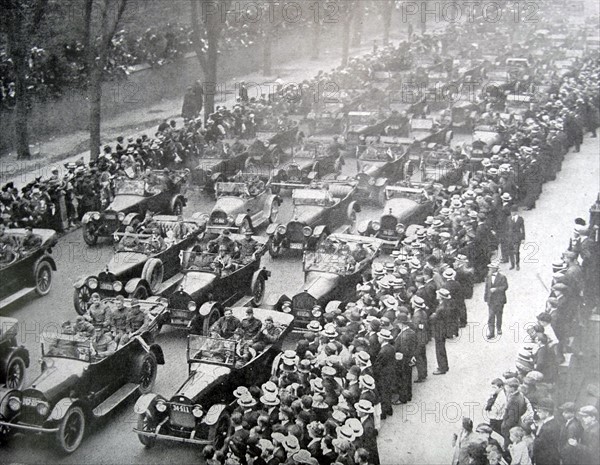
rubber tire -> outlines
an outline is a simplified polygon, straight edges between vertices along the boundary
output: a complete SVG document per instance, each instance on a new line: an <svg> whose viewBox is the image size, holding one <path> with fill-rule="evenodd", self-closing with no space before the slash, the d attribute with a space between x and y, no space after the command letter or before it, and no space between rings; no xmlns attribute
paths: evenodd
<svg viewBox="0 0 600 465"><path fill-rule="evenodd" d="M135 290L131 293L129 294L129 298L135 298L139 300L145 300L149 295L148 289L144 286L142 285L138 285Z"/></svg>
<svg viewBox="0 0 600 465"><path fill-rule="evenodd" d="M218 450L222 447L226 436L229 430L230 424L231 423L230 416L228 412L224 410L219 418L215 424L210 428L209 433L209 438L212 442L213 446Z"/></svg>
<svg viewBox="0 0 600 465"><path fill-rule="evenodd" d="M86 418L82 409L77 406L72 406L67 412L60 422L59 429L56 434L57 441L57 445L62 452L66 454L70 454L78 448L82 440L85 433ZM80 417L81 427L76 439L73 445L67 446L64 441L65 428L72 416L76 416Z"/></svg>
<svg viewBox="0 0 600 465"><path fill-rule="evenodd" d="M94 235L86 234L86 233L93 225L90 223L85 223L87 224L83 225L82 233L84 241L87 245L92 246L96 245L98 240L98 234L92 234Z"/></svg>
<svg viewBox="0 0 600 465"><path fill-rule="evenodd" d="M88 287L84 285L80 288L74 290L73 301L76 312L80 315L84 315L87 311L87 303L89 302L92 292ZM87 293L88 297L85 308L81 304L79 297L80 293L83 289L83 293Z"/></svg>
<svg viewBox="0 0 600 465"><path fill-rule="evenodd" d="M144 447L148 448L152 448L156 442L156 438L137 434L138 438L140 442ZM137 429L140 430L146 431L149 429L144 426L148 423L146 422L147 414L143 413L138 415L137 424Z"/></svg>
<svg viewBox="0 0 600 465"><path fill-rule="evenodd" d="M276 247L273 243L272 237L269 241L268 249L270 256L274 259L278 258L281 254L282 250L282 246L280 242Z"/></svg>
<svg viewBox="0 0 600 465"><path fill-rule="evenodd" d="M181 198L176 198L178 199L175 199L171 208L171 214L175 216L177 216L182 215L184 206L184 203Z"/></svg>
<svg viewBox="0 0 600 465"><path fill-rule="evenodd" d="M265 283L265 279L262 273L258 272L260 273L252 280L251 290L252 294L252 302L251 300L253 306L258 307L263 303L265 295L266 284ZM257 291L261 288L261 295L257 299Z"/></svg>
<svg viewBox="0 0 600 465"><path fill-rule="evenodd" d="M157 371L157 365L156 357L151 352L147 352L138 356L134 361L131 373L131 382L139 385L138 391L141 395L149 393L152 391L156 379ZM140 381L143 374L142 370L146 368L145 364L149 363L152 370L149 382L146 379L146 383L144 386Z"/></svg>
<svg viewBox="0 0 600 465"><path fill-rule="evenodd" d="M210 328L221 316L221 313L217 305L215 305L204 319L202 325L203 323L203 335L208 336Z"/></svg>
<svg viewBox="0 0 600 465"><path fill-rule="evenodd" d="M52 267L48 261L44 260L38 262L35 268L34 272L35 286L35 290L38 296L45 296L51 291L52 287ZM41 287L39 282L40 274L44 273L45 271L48 275L47 280L47 286L45 289Z"/></svg>
<svg viewBox="0 0 600 465"><path fill-rule="evenodd" d="M26 368L25 361L19 355L15 355L9 359L5 369L5 384L7 388L21 390L24 383ZM17 384L18 385L10 385L8 382L8 376L13 366L18 366L21 372L21 376Z"/></svg>
<svg viewBox="0 0 600 465"><path fill-rule="evenodd" d="M149 284L151 293L156 294L159 288L163 281L164 275L164 268L163 264L161 260L157 258L150 258L144 265L142 272L141 277L144 280Z"/></svg>

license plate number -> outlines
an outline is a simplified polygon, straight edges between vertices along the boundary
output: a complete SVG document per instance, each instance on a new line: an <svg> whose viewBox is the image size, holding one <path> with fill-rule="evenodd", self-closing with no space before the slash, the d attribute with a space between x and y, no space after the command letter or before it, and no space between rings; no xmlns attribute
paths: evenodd
<svg viewBox="0 0 600 465"><path fill-rule="evenodd" d="M309 311L303 310L299 310L296 312L296 316L301 317L307 318L311 316L310 315Z"/></svg>
<svg viewBox="0 0 600 465"><path fill-rule="evenodd" d="M294 243L290 244L290 249L298 250L302 250L303 248L303 244L299 243Z"/></svg>
<svg viewBox="0 0 600 465"><path fill-rule="evenodd" d="M101 288L99 289L111 291L113 290L112 284L106 283L101 283L99 287Z"/></svg>
<svg viewBox="0 0 600 465"><path fill-rule="evenodd" d="M190 409L188 406L182 405L173 404L172 406L172 410L175 412L188 413L190 413Z"/></svg>
<svg viewBox="0 0 600 465"><path fill-rule="evenodd" d="M216 224L224 224L226 223L226 219L218 218L216 218L212 221Z"/></svg>
<svg viewBox="0 0 600 465"><path fill-rule="evenodd" d="M40 401L39 399L31 398L23 398L23 405L26 406L30 406L34 407L37 406Z"/></svg>

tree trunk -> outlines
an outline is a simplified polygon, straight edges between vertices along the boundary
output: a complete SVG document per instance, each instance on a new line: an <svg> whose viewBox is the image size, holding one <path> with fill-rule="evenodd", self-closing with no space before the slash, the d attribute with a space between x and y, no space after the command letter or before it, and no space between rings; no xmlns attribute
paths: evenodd
<svg viewBox="0 0 600 465"><path fill-rule="evenodd" d="M352 47L360 47L362 42L363 23L364 17L364 5L362 0L356 0L356 3L354 7L355 11L354 16L354 30L352 42Z"/></svg>
<svg viewBox="0 0 600 465"><path fill-rule="evenodd" d="M96 161L98 158L100 153L101 135L101 112L102 90L102 77L103 63L96 63L91 70L89 83L90 117L90 161Z"/></svg>
<svg viewBox="0 0 600 465"><path fill-rule="evenodd" d="M390 30L391 26L392 17L394 9L395 0L385 0L383 15L383 45L385 46L389 45Z"/></svg>

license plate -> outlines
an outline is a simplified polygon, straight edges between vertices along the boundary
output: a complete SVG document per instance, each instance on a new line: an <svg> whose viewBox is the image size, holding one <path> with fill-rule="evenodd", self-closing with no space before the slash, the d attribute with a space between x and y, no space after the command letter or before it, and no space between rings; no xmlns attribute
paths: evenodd
<svg viewBox="0 0 600 465"><path fill-rule="evenodd" d="M310 315L309 311L304 310L300 310L296 311L296 317L302 317L306 318L310 317Z"/></svg>
<svg viewBox="0 0 600 465"><path fill-rule="evenodd" d="M219 218L215 218L213 221L214 224L226 224L226 219Z"/></svg>
<svg viewBox="0 0 600 465"><path fill-rule="evenodd" d="M23 397L23 405L26 406L30 406L34 407L38 405L41 401L40 399L33 398L29 398L25 397L24 399Z"/></svg>
<svg viewBox="0 0 600 465"><path fill-rule="evenodd" d="M294 243L290 244L290 249L298 250L302 250L304 246L303 244L299 243Z"/></svg>
<svg viewBox="0 0 600 465"><path fill-rule="evenodd" d="M113 288L112 284L108 283L101 283L99 287L100 287L101 290L105 290L112 291L113 289Z"/></svg>
<svg viewBox="0 0 600 465"><path fill-rule="evenodd" d="M173 412L189 413L187 414L191 413L190 408L189 406L183 405L173 404L171 407Z"/></svg>

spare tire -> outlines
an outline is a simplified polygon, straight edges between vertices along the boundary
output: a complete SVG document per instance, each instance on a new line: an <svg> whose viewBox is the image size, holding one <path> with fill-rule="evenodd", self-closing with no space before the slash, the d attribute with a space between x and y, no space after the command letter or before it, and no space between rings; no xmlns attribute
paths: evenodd
<svg viewBox="0 0 600 465"><path fill-rule="evenodd" d="M156 294L158 291L163 281L164 273L164 268L163 264L161 260L157 258L150 258L145 264L141 276L142 279L148 282L152 294Z"/></svg>
<svg viewBox="0 0 600 465"><path fill-rule="evenodd" d="M329 186L329 191L333 197L342 199L349 195L354 189L354 187L352 186L347 185L343 184L333 184Z"/></svg>

